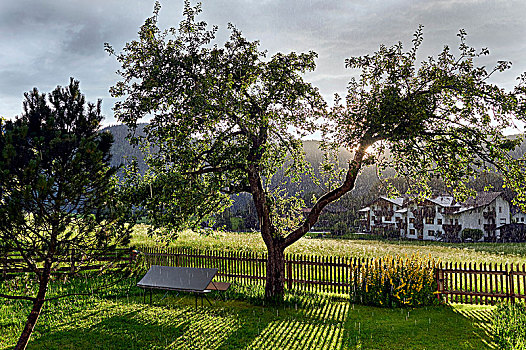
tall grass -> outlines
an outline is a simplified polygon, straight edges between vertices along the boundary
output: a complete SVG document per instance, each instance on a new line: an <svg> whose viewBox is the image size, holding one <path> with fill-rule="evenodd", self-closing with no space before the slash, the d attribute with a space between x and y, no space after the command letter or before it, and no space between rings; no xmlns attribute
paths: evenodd
<svg viewBox="0 0 526 350"><path fill-rule="evenodd" d="M493 321L494 340L500 350L522 350L526 349L526 309L524 304L500 304L494 312Z"/></svg>
<svg viewBox="0 0 526 350"><path fill-rule="evenodd" d="M375 258L400 255L400 256L416 254L423 256L430 256L444 262L448 262L521 264L526 263L526 243L483 243L463 244L417 241L391 241L379 239L356 239L356 234L352 239L320 238L310 238L304 237L288 248L285 253L296 254L327 256L365 258ZM265 252L266 248L261 237L258 232L237 233L214 231L205 235L188 230L179 233L178 239L168 243L169 247L192 248L204 250L243 251ZM164 244L147 235L147 225L137 225L132 238L132 245L145 245L152 246Z"/></svg>

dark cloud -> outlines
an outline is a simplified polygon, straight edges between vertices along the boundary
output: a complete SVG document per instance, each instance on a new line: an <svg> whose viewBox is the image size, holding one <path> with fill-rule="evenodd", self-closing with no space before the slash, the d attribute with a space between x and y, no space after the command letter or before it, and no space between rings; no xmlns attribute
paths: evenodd
<svg viewBox="0 0 526 350"><path fill-rule="evenodd" d="M500 58L514 60L513 71L497 77L495 81L509 88L514 85L514 77L526 70L526 63L524 58L526 25L522 18L526 12L526 0L497 1L491 0L392 0L353 0L349 1L299 0L204 0L202 19L220 26L218 40L225 40L228 36L227 23L232 22L251 40L259 40L268 53L315 50L319 55L317 71L306 75L307 79L317 85L327 99L331 99L334 92L343 93L351 72L343 67L344 58L374 52L380 44L392 45L400 40L408 47L414 32L420 23L425 26L421 57L437 54L445 44L456 47L458 43L456 34L461 27L467 30L469 43L479 47L489 47L493 55L483 62L489 66ZM66 85L70 76L80 80L83 91L91 102L101 97L108 123L113 123L111 108L114 101L109 97L108 88L116 82L117 63L103 51L103 44L108 41L119 51L127 41L133 40L145 18L151 16L154 0L58 0L50 1L30 0L0 1L0 91L1 115L12 116L20 113L23 93L37 85L41 91L49 91L58 84ZM160 26L177 26L181 17L182 1L162 1Z"/></svg>

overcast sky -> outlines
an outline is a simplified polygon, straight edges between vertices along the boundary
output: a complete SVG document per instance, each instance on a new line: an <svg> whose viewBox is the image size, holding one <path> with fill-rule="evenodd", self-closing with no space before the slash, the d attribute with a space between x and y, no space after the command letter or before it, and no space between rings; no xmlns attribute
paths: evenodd
<svg viewBox="0 0 526 350"><path fill-rule="evenodd" d="M483 63L491 66L498 60L511 60L514 64L510 71L493 80L507 89L514 87L516 77L526 70L526 0L350 0L344 1L300 0L203 0L202 20L220 26L219 39L225 39L227 22L234 23L249 40L258 40L269 53L314 50L319 54L316 71L307 75L307 80L318 86L326 99L331 100L335 92L343 94L352 72L344 68L344 58L375 52L381 44L391 45L401 41L409 48L412 36L419 24L424 24L424 43L419 57L435 56L445 44L458 47L457 33L462 27L468 32L468 44L478 47L489 47L491 54ZM114 102L107 90L119 79L115 73L119 67L114 58L108 56L103 47L106 41L118 51L128 42L136 38L139 27L152 12L154 0L0 0L0 116L11 118L21 113L24 92L36 86L42 92L48 92L58 85L67 85L70 76L80 80L82 91L90 102L103 98L104 124L115 124L112 109ZM183 0L162 0L161 4L160 23L162 27L177 26L182 16Z"/></svg>

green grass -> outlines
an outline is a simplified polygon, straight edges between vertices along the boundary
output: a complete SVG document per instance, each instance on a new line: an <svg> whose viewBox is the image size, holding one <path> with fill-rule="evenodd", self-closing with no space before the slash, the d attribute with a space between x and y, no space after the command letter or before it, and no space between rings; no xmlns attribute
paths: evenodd
<svg viewBox="0 0 526 350"><path fill-rule="evenodd" d="M260 302L254 303L261 291L234 287L227 302L218 294L211 296L213 305L195 308L193 296L171 294L162 301L163 292L154 293L154 305L144 304L140 288L133 287L135 278L122 282L105 293L95 296L72 297L58 302L54 301L47 304L37 325L28 349L251 349L473 349L494 348L491 338L484 326L491 307L444 306L414 309L386 309L354 305L343 297L321 297L317 295L288 295L285 303L280 306L267 306ZM14 345L29 311L28 302L10 301L0 306L0 349L10 349ZM55 281L53 291L58 292L71 287L61 287L61 282ZM77 285L85 284L84 280Z"/></svg>
<svg viewBox="0 0 526 350"><path fill-rule="evenodd" d="M326 256L373 257L381 257L389 255L410 255L414 253L439 259L443 261L462 263L468 262L477 263L513 263L526 264L526 243L475 243L467 244L415 241L395 241L363 239L357 239L356 234L346 238L303 238L288 248L286 253ZM265 252L266 250L260 234L256 232L240 233L214 232L206 236L188 230L180 233L178 238L169 244L169 246L187 248L214 249L226 251L248 251ZM135 228L132 240L132 245L156 245L155 241L148 236L146 226L138 224Z"/></svg>
<svg viewBox="0 0 526 350"><path fill-rule="evenodd" d="M442 306L412 309L386 309L352 304L346 297L304 293L287 294L285 303L277 307L263 304L261 286L234 285L226 294L228 301L222 300L223 294L211 294L213 306L206 305L195 310L193 296L171 294L162 301L163 292L154 293L154 305L143 304L142 290L135 287L136 279L130 278L120 282L114 287L98 295L72 297L46 304L29 345L29 349L285 349L495 349L490 328L493 307L465 305ZM351 236L346 239L319 238L303 238L288 249L288 253L329 256L376 257L417 253L455 262L475 262L526 263L526 244L449 244L432 242L365 240ZM170 246L190 248L265 252L265 247L258 233L233 233L215 232L207 236L185 230ZM12 348L21 332L31 304L21 301L8 301L0 305L0 350ZM67 282L55 280L50 289L50 296L70 292L84 292L94 285L118 277L108 275L95 278L83 276ZM0 280L0 291L34 293L34 281L26 279ZM140 225L135 228L132 245L153 245L151 238L147 236L145 226Z"/></svg>

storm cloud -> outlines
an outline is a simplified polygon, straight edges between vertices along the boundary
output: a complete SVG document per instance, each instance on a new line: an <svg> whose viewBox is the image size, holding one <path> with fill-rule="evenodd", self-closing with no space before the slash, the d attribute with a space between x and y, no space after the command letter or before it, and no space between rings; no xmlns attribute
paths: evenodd
<svg viewBox="0 0 526 350"><path fill-rule="evenodd" d="M391 0L361 0L345 1L297 0L282 1L272 0L210 0L203 1L201 18L211 24L219 24L218 40L224 40L228 37L227 24L232 22L249 40L259 40L262 48L270 53L313 50L319 54L316 72L307 74L306 78L318 87L326 99L330 100L335 92L342 94L352 73L344 68L344 58L373 52L382 44L391 45L401 41L407 48L411 43L412 35L420 23L424 25L424 43L420 52L421 58L438 53L445 44L455 47L459 44L456 35L461 27L468 32L468 43L477 47L488 47L492 55L482 62L489 66L502 59L512 60L513 69L495 78L495 82L512 89L516 77L526 70L525 54L526 50L526 23L523 19L526 9L526 2L521 0L504 1L486 0L441 0L427 1ZM83 1L57 0L51 1L19 0L0 2L0 116L11 117L20 114L24 92L36 86L42 91L51 91L55 86L67 84L70 76L80 80L82 90L90 102L102 97L106 124L116 123L111 109L114 103L107 90L118 78L115 71L119 68L114 58L107 55L103 46L106 41L119 51L127 41L135 39L139 27L152 12L154 1L133 0L101 0ZM164 27L177 25L182 17L183 1L161 1L160 25Z"/></svg>

